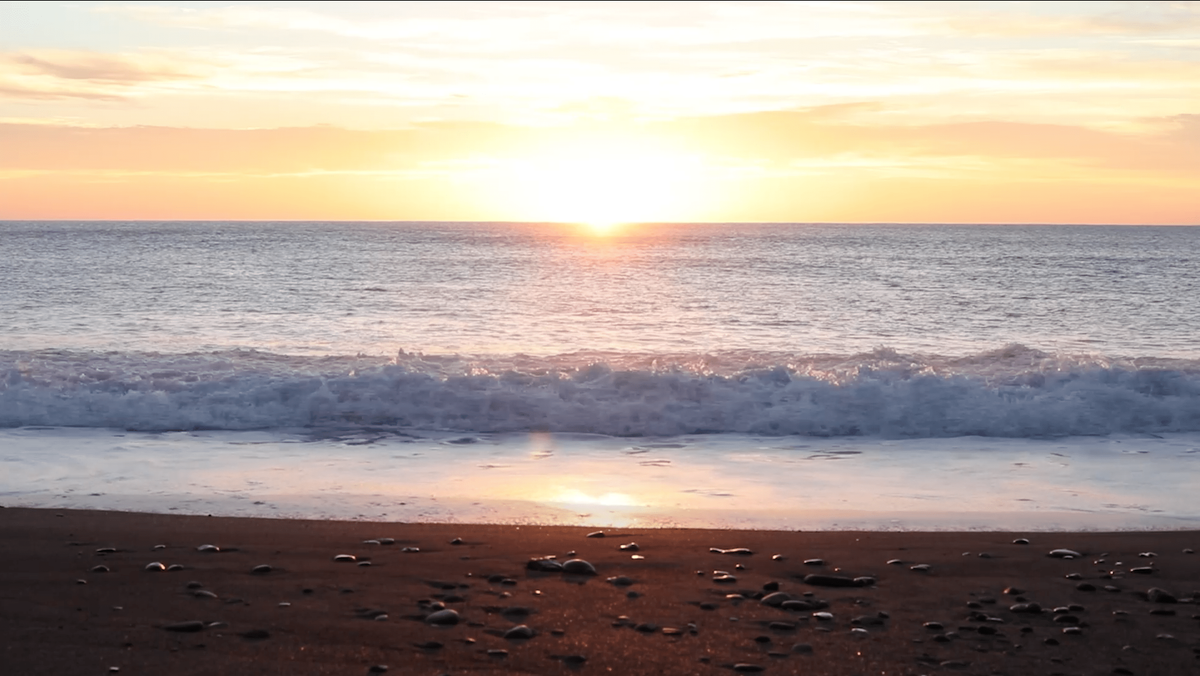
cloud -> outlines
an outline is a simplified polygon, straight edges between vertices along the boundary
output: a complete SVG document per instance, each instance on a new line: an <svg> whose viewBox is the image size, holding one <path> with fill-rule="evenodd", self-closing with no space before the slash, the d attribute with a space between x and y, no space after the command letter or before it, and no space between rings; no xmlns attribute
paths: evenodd
<svg viewBox="0 0 1200 676"><path fill-rule="evenodd" d="M119 100L148 85L177 83L196 80L203 77L197 70L198 62L160 53L136 55L59 50L33 50L16 52L0 52L0 95L8 98L44 100L65 99L82 99L104 101Z"/></svg>

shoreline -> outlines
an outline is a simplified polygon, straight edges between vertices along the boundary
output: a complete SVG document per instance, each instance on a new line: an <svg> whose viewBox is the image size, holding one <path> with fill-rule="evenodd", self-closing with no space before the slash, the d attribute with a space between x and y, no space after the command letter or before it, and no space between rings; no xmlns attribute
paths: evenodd
<svg viewBox="0 0 1200 676"><path fill-rule="evenodd" d="M727 674L761 668L766 673L1190 674L1200 667L1200 560L1200 531L1049 532L787 531L622 527L604 529L606 538L585 537L594 527L270 519L7 507L0 510L0 551L7 573L0 577L0 630L8 664L16 673L191 673L366 674L374 666L388 665L389 673L524 673ZM595 566L595 577L527 569L529 559L551 555L564 562L571 552ZM440 604L459 613L459 623L442 627L428 622ZM776 590L794 602L786 609L764 599ZM504 637L515 626L530 627L532 638ZM1079 559L1052 558L1048 551L1073 548ZM182 566L178 571L147 572L151 562ZM750 556L713 553L710 549L749 548ZM1153 588L1168 591L1176 603L1155 602ZM1021 602L1040 604L1038 613L1013 610ZM736 580L715 582L715 571L727 571ZM196 551L204 543L221 547L219 554ZM833 588L805 575L829 575ZM339 553L355 556L356 562L333 561ZM271 565L269 574L250 573L258 565ZM394 545L364 543L393 537Z"/></svg>

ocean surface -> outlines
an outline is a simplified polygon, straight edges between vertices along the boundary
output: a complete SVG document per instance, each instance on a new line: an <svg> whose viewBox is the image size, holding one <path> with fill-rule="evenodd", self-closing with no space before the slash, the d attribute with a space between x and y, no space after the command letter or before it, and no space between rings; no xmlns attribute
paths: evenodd
<svg viewBox="0 0 1200 676"><path fill-rule="evenodd" d="M951 495L941 470L954 467L995 477L1067 448L1108 471L1060 479L1091 502L1039 503L1029 470L960 496L982 513L1085 512L1104 524L1143 526L1146 513L1191 523L1200 510L1181 497L1198 490L1194 461L1200 450L1200 227L691 224L626 226L604 235L571 225L470 223L0 222L0 467L0 499L15 504L144 508L152 485L177 506L198 495L240 495L194 508L229 511L239 500L290 516L413 517L412 509L368 509L358 495L412 508L423 492L335 488L382 475L399 478L427 473L428 498L453 501L446 473L490 465L461 495L530 502L522 482L547 483L546 458L566 458L553 476L647 478L641 491L563 488L568 503L619 509L648 506L650 493L680 493L659 501L658 524L730 524L710 515L689 522L681 512L741 513L737 525L766 510L753 501L771 492L784 521L814 507L780 488L828 473L829 493L806 489L809 499L838 510L838 475L861 486L886 485L906 468L925 468L906 482L929 494ZM470 512L467 503L416 518L570 521L577 506L556 517ZM873 517L838 522L880 527L879 515L900 506L859 489L851 503ZM270 489L229 488L265 459L281 477ZM196 463L218 456L226 485L195 484ZM322 478L284 469L337 456ZM766 478L734 480L746 462ZM142 487L114 494L122 476Z"/></svg>

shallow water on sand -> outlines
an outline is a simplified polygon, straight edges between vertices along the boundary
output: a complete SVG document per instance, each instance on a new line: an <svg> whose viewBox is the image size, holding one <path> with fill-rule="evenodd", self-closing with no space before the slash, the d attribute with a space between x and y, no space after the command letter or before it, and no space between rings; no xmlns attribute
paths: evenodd
<svg viewBox="0 0 1200 676"><path fill-rule="evenodd" d="M1096 530L1200 528L1200 511L1193 497L1200 492L1200 434L1088 437L1043 440L970 437L907 440L699 435L654 440L555 434L468 435L430 432L405 435L371 433L191 432L156 433L58 428L0 430L0 500L11 506L106 509L234 516L400 521L780 529L953 530Z"/></svg>

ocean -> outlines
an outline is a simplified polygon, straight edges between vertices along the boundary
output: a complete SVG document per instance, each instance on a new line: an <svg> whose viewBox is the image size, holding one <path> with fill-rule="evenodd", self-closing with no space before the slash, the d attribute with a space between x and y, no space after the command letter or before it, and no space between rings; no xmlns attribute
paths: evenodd
<svg viewBox="0 0 1200 676"><path fill-rule="evenodd" d="M671 224L627 226L602 235L571 225L504 223L188 222L0 222L0 500L7 504L298 517L805 528L1102 528L1197 527L1197 460L1200 456L1200 227L757 224Z"/></svg>

